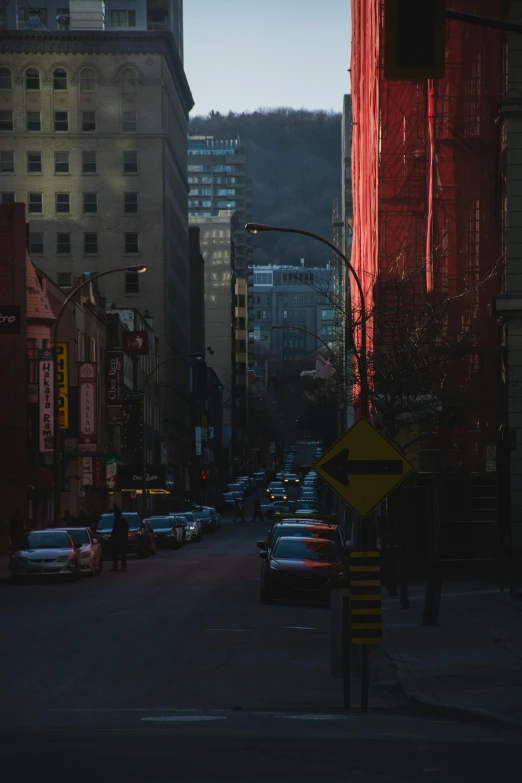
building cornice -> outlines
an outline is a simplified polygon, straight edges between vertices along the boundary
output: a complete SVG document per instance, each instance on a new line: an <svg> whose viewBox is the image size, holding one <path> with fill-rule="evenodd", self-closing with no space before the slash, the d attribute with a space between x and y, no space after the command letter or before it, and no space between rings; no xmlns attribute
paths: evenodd
<svg viewBox="0 0 522 783"><path fill-rule="evenodd" d="M85 55L108 54L162 54L167 61L182 104L187 116L194 105L194 100L185 73L183 65L171 33L167 31L151 31L113 32L89 30L87 31L43 31L39 32L17 31L3 31L0 35L0 53L17 54L72 54Z"/></svg>

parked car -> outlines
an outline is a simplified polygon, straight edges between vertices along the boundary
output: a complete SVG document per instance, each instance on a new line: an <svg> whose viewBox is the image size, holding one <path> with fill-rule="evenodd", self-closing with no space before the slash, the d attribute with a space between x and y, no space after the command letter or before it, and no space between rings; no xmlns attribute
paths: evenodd
<svg viewBox="0 0 522 783"><path fill-rule="evenodd" d="M201 522L192 511L183 511L185 512L180 512L176 515L186 520L187 524L185 527L186 533L188 529L190 536L187 534L187 540L201 542L202 538L202 526Z"/></svg>
<svg viewBox="0 0 522 783"><path fill-rule="evenodd" d="M129 554L135 554L141 558L148 557L151 553L152 545L149 529L142 521L137 512L122 512L122 516L127 520L129 526L127 550ZM104 552L106 551L110 553L111 543L111 536L114 520L114 515L112 512L101 515L100 519L97 526L96 535L98 539L102 544Z"/></svg>
<svg viewBox="0 0 522 783"><path fill-rule="evenodd" d="M76 546L69 533L64 530L53 530L30 531L23 536L18 546L13 552L10 564L12 581L16 582L23 578L39 576L54 577L64 576L68 581L77 581L80 577L80 557L81 545Z"/></svg>
<svg viewBox="0 0 522 783"><path fill-rule="evenodd" d="M69 527L67 528L52 528L53 531L58 530L67 532L73 540L75 547L80 547L79 555L80 563L80 573L92 577L102 574L103 567L103 554L102 545L88 527Z"/></svg>
<svg viewBox="0 0 522 783"><path fill-rule="evenodd" d="M261 505L261 509L262 513L265 518L270 520L275 513L291 513L295 512L296 506L296 502L287 500L285 501L275 501L268 504Z"/></svg>
<svg viewBox="0 0 522 783"><path fill-rule="evenodd" d="M284 520L275 524L268 533L266 539L257 542L257 547L261 550L270 551L280 537L299 537L327 539L333 541L341 553L346 549L346 542L344 542L339 526L335 524L330 524L314 520L295 520Z"/></svg>
<svg viewBox="0 0 522 783"><path fill-rule="evenodd" d="M227 485L228 492L239 492L243 496L245 492L245 487L243 483L241 482L232 482Z"/></svg>
<svg viewBox="0 0 522 783"><path fill-rule="evenodd" d="M216 532L220 527L220 518L215 508L208 506L200 506L193 503L193 510L198 520L200 520L203 532Z"/></svg>
<svg viewBox="0 0 522 783"><path fill-rule="evenodd" d="M266 477L264 472L257 472L253 474L256 483L256 487L261 487L265 485L266 483Z"/></svg>
<svg viewBox="0 0 522 783"><path fill-rule="evenodd" d="M262 560L260 598L263 603L270 603L279 598L309 601L329 601L331 589L347 586L345 560L333 542L327 539L300 537L280 537L271 551L263 551L259 553Z"/></svg>
<svg viewBox="0 0 522 783"><path fill-rule="evenodd" d="M150 529L152 529L157 547L162 548L177 549L183 544L184 536L183 524L181 518L174 516L164 515L146 518L145 522Z"/></svg>

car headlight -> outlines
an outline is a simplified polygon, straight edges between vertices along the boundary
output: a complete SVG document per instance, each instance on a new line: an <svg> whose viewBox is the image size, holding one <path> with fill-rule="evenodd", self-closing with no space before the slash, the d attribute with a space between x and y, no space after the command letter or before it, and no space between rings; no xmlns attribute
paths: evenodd
<svg viewBox="0 0 522 783"><path fill-rule="evenodd" d="M196 528L196 526L194 525L190 525L189 528L191 530L195 530Z"/></svg>
<svg viewBox="0 0 522 783"><path fill-rule="evenodd" d="M61 556L57 558L57 562L67 562L69 559L69 557L67 556Z"/></svg>

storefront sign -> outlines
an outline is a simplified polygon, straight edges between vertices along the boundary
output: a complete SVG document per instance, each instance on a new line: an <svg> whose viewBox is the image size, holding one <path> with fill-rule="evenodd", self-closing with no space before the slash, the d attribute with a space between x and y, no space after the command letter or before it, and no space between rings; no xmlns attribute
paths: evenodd
<svg viewBox="0 0 522 783"><path fill-rule="evenodd" d="M128 354L148 354L148 336L146 331L132 331L130 332L124 332L124 351Z"/></svg>
<svg viewBox="0 0 522 783"><path fill-rule="evenodd" d="M17 305L0 305L0 334L20 334L20 307Z"/></svg>
<svg viewBox="0 0 522 783"><path fill-rule="evenodd" d="M79 428L78 447L80 453L96 453L97 447L97 385L96 364L93 362L78 363L79 409Z"/></svg>
<svg viewBox="0 0 522 783"><path fill-rule="evenodd" d="M53 452L54 418L54 397L53 393L54 385L54 372L53 353L51 349L39 350L39 449L41 453L49 452Z"/></svg>
<svg viewBox="0 0 522 783"><path fill-rule="evenodd" d="M195 427L195 450L196 456L200 456L202 453L202 427Z"/></svg>
<svg viewBox="0 0 522 783"><path fill-rule="evenodd" d="M107 423L110 425L121 425L123 418L123 350L106 350L107 366Z"/></svg>
<svg viewBox="0 0 522 783"><path fill-rule="evenodd" d="M173 478L172 474L166 472L164 465L148 465L145 474L145 486L147 490L155 489L158 490L170 490L173 486ZM143 473L142 466L121 466L118 475L118 480L119 488L123 490L143 489Z"/></svg>
<svg viewBox="0 0 522 783"><path fill-rule="evenodd" d="M117 465L116 458L112 457L106 461L106 476L107 488L112 491L116 490L117 484Z"/></svg>
<svg viewBox="0 0 522 783"><path fill-rule="evenodd" d="M68 343L58 343L56 351L57 355L58 371L58 381L59 395L58 400L59 414L60 430L67 430L69 427L69 372L68 347Z"/></svg>
<svg viewBox="0 0 522 783"><path fill-rule="evenodd" d="M102 460L93 460L93 487L98 489L105 488L106 484L106 463Z"/></svg>
<svg viewBox="0 0 522 783"><path fill-rule="evenodd" d="M123 362L124 386L129 390L133 389L134 384L133 361L131 357L124 353L123 356Z"/></svg>
<svg viewBox="0 0 522 783"><path fill-rule="evenodd" d="M93 461L92 457L84 457L81 459L82 469L82 486L93 486Z"/></svg>

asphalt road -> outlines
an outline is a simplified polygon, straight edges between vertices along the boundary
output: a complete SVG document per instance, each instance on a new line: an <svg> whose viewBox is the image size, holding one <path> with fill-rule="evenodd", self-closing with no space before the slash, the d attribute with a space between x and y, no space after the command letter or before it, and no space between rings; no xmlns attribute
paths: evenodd
<svg viewBox="0 0 522 783"><path fill-rule="evenodd" d="M519 744L516 733L410 716L392 687L373 688L370 714L342 711L340 685L330 674L330 618L328 609L291 605L263 606L258 599L259 559L255 543L268 529L259 523L234 526L226 519L220 532L177 552L163 552L145 561L130 559L127 573L104 572L100 578L69 584L0 585L1 636L0 641L0 768L3 779L21 781L139 781L144 783L237 781L243 783L294 783L352 781L364 783L481 781L501 780L506 783L520 780Z"/></svg>

